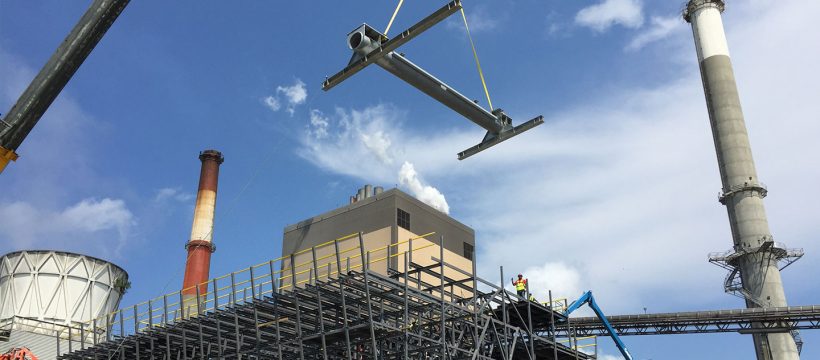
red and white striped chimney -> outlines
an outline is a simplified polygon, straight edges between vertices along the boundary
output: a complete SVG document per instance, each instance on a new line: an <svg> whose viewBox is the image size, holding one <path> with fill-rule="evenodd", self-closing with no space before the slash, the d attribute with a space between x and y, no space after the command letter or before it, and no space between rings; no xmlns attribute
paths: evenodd
<svg viewBox="0 0 820 360"><path fill-rule="evenodd" d="M204 294L207 290L207 282L209 278L210 255L216 250L212 242L219 167L223 163L224 158L220 151L212 150L205 150L200 153L199 158L202 164L199 184L190 239L186 245L187 253L186 267L183 283L183 298L195 300L197 292L197 285L199 285L199 293Z"/></svg>

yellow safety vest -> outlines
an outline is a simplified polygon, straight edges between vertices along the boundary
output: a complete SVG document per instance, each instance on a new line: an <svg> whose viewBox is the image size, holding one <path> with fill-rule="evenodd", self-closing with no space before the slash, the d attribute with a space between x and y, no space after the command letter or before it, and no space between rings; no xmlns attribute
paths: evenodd
<svg viewBox="0 0 820 360"><path fill-rule="evenodd" d="M522 291L526 289L526 280L522 279L523 280L517 280L515 281L515 285L516 291Z"/></svg>

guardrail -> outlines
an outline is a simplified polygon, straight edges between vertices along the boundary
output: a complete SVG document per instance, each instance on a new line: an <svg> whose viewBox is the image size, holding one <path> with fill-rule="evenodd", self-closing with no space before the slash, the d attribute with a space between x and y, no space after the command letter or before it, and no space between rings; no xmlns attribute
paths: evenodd
<svg viewBox="0 0 820 360"><path fill-rule="evenodd" d="M86 322L78 326L66 326L57 336L80 343L82 348L105 341L110 341L143 332L155 327L172 325L184 319L199 316L229 307L234 307L284 291L290 291L301 286L336 277L340 273L349 272L361 268L365 262L368 268L377 263L400 257L407 253L438 245L437 241L415 247L412 241L426 238L436 233L432 232L392 244L367 249L362 232L358 232L328 241L315 246L211 279L206 282L126 307ZM407 251L399 252L398 246L407 244ZM329 254L317 257L316 253L323 253L330 250ZM309 257L307 261L297 262L302 257Z"/></svg>

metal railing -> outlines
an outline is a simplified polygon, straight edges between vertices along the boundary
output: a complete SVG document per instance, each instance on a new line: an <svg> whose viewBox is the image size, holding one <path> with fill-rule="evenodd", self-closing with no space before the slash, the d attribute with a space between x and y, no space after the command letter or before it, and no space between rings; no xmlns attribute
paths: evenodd
<svg viewBox="0 0 820 360"><path fill-rule="evenodd" d="M413 244L414 240L426 239L436 233L432 232L402 241L374 248L367 248L363 233L353 233L327 242L211 279L206 282L147 300L112 312L76 326L66 326L59 337L81 343L83 347L94 345L100 342L114 340L147 331L155 327L172 325L182 320L211 313L215 311L248 303L271 295L336 277L340 271L348 273L361 268L365 263L369 269L375 264L399 257L407 253L438 245L435 241L417 246ZM407 244L407 251L398 252L399 246ZM331 250L330 254L317 257L317 252L325 252ZM295 260L306 256L310 259L299 263Z"/></svg>

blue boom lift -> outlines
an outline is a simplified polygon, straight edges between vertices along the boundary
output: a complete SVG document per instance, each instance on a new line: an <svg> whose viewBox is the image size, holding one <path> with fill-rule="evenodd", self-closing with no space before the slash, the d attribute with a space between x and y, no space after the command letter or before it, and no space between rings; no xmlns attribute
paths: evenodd
<svg viewBox="0 0 820 360"><path fill-rule="evenodd" d="M586 291L580 298L569 305L564 313L564 315L568 317L570 313L576 310L585 304L588 304L590 308L594 311L596 315L601 321L606 328L610 336L614 341L616 346L626 360L633 360L631 355L626 348L625 344L621 340L614 328L611 325L602 311L598 306L593 296L591 291Z"/></svg>

